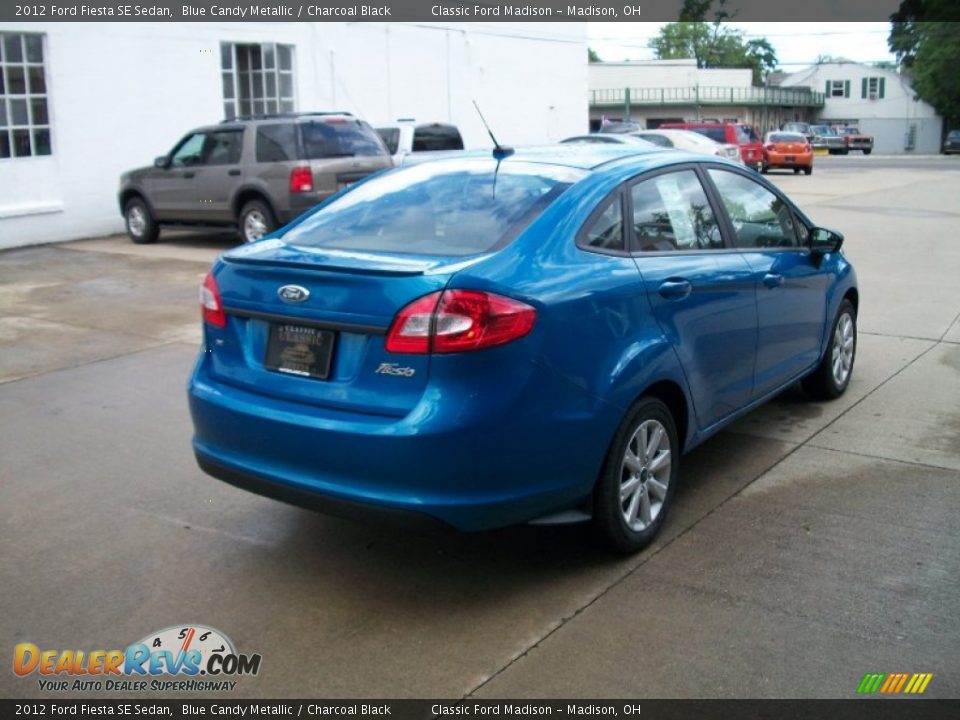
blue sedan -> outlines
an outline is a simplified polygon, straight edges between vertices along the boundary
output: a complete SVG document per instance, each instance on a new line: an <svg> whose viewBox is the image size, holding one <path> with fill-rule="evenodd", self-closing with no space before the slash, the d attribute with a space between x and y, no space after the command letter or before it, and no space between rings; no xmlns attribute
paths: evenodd
<svg viewBox="0 0 960 720"><path fill-rule="evenodd" d="M188 387L199 466L217 478L258 493L331 513L438 522L469 532L519 523L591 520L602 540L619 552L635 552L649 543L663 525L676 490L681 455L800 379L815 398L837 398L850 383L856 347L857 282L838 233L818 227L778 189L741 165L720 159L637 146L573 145L495 153L472 153L388 171L356 184L262 241L227 252L216 261L201 290L204 345Z"/></svg>

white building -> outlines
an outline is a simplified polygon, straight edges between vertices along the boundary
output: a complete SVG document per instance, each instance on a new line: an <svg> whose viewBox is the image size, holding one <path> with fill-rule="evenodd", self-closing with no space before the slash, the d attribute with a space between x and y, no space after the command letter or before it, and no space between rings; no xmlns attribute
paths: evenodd
<svg viewBox="0 0 960 720"><path fill-rule="evenodd" d="M916 96L907 78L895 72L848 61L839 61L820 64L787 76L780 85L785 88L807 88L825 93L825 104L818 116L818 122L834 125L857 125L863 133L873 135L876 153L938 153L940 148L942 120L931 106Z"/></svg>
<svg viewBox="0 0 960 720"><path fill-rule="evenodd" d="M808 120L823 103L822 93L806 88L789 89L753 87L751 69L698 69L695 59L677 59L616 63L591 63L588 72L591 126L597 127L603 117L609 120L632 120L647 128L656 127L665 122L712 120L753 124L763 131L779 127L780 123L791 120Z"/></svg>
<svg viewBox="0 0 960 720"><path fill-rule="evenodd" d="M301 23L23 23L1 25L0 71L8 79L0 91L0 248L115 233L123 229L116 198L118 176L125 170L151 163L193 127L216 123L228 113L345 109L374 123L404 117L457 123L468 148L492 145L470 100L476 99L500 141L506 144L544 143L581 132L587 111L586 27L584 23L505 23L501 24Z"/></svg>

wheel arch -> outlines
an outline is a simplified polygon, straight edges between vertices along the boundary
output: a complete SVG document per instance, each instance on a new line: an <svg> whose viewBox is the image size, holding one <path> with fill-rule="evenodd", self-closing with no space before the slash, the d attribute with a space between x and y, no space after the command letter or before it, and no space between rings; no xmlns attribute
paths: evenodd
<svg viewBox="0 0 960 720"><path fill-rule="evenodd" d="M118 196L118 201L121 214L124 214L127 204L133 199L139 199L144 202L151 214L154 215L152 205L145 193L138 188L134 187L129 187L122 190Z"/></svg>
<svg viewBox="0 0 960 720"><path fill-rule="evenodd" d="M672 380L664 379L653 383L649 386L637 397L638 401L645 397L652 397L658 399L666 405L675 422L682 453L687 444L690 427L690 408L687 396L679 384Z"/></svg>
<svg viewBox="0 0 960 720"><path fill-rule="evenodd" d="M265 203L275 218L277 217L276 209L268 196L263 190L248 186L238 190L231 202L232 213L235 219L239 222L239 216L244 205L249 202L255 200Z"/></svg>

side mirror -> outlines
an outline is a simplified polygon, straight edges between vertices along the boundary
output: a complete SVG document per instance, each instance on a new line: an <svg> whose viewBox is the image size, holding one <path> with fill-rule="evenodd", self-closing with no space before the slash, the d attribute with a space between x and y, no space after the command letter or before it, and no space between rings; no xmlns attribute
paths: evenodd
<svg viewBox="0 0 960 720"><path fill-rule="evenodd" d="M839 251L842 246L845 237L837 231L819 227L811 229L810 240L810 246L813 253L821 255Z"/></svg>
<svg viewBox="0 0 960 720"><path fill-rule="evenodd" d="M160 156L154 159L154 165L156 168L165 169L169 166L169 158L166 156Z"/></svg>

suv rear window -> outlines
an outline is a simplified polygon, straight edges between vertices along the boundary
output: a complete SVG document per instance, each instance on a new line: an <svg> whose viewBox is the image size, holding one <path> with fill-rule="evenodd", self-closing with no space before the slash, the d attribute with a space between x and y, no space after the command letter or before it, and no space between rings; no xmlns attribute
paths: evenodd
<svg viewBox="0 0 960 720"><path fill-rule="evenodd" d="M492 158L454 162L427 163L400 168L359 185L326 204L288 231L281 239L289 245L355 251L451 256L467 256L491 251L512 241L562 193L575 182L586 175L585 171L559 166L515 162L499 165Z"/></svg>
<svg viewBox="0 0 960 720"><path fill-rule="evenodd" d="M337 157L386 155L387 151L380 138L372 128L364 122L353 119L332 119L328 120L303 122L299 125L305 159L319 159Z"/></svg>
<svg viewBox="0 0 960 720"><path fill-rule="evenodd" d="M412 152L459 150L464 148L461 136L457 127L436 124L417 127L414 132Z"/></svg>
<svg viewBox="0 0 960 720"><path fill-rule="evenodd" d="M691 127L690 130L722 144L727 142L725 128L721 127Z"/></svg>

